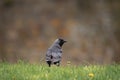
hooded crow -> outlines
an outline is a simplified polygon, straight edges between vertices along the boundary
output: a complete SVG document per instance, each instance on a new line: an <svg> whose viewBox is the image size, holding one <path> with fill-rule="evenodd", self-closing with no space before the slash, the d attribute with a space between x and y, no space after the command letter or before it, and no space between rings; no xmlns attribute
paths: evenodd
<svg viewBox="0 0 120 80"><path fill-rule="evenodd" d="M48 50L46 54L46 61L50 68L51 64L53 64L59 66L60 64L61 59L62 55L62 47L63 45L66 41L62 39L58 38L60 39L56 39L50 48L48 48Z"/></svg>

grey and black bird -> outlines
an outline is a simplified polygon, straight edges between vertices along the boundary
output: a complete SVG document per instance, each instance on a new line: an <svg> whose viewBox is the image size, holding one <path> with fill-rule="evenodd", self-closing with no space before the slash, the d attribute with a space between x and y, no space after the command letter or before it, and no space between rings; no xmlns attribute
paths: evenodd
<svg viewBox="0 0 120 80"><path fill-rule="evenodd" d="M61 59L62 55L62 47L63 45L66 41L60 38L56 39L52 45L51 45L49 49L48 47L48 50L46 54L46 61L49 66L49 67L53 64L59 66L60 64Z"/></svg>

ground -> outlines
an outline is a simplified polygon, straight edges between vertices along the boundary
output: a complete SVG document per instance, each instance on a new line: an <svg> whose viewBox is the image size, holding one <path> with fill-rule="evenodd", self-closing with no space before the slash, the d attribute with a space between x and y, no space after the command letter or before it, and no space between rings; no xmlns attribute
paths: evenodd
<svg viewBox="0 0 120 80"><path fill-rule="evenodd" d="M0 63L0 80L120 80L120 66L119 64L107 65L88 65L88 66L86 65L76 66L69 64L67 66L63 66L57 67L56 66L48 67L47 65L43 64L31 64L23 62L15 63L17 64L11 64L6 62L2 63L4 62Z"/></svg>

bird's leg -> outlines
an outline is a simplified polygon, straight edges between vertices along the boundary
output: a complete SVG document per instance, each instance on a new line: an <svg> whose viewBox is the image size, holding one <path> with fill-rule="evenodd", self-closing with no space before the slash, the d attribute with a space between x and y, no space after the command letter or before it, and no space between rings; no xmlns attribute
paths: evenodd
<svg viewBox="0 0 120 80"><path fill-rule="evenodd" d="M59 62L54 62L55 65L60 66L60 62L58 61Z"/></svg>
<svg viewBox="0 0 120 80"><path fill-rule="evenodd" d="M47 63L49 66L50 68L51 66L51 61L47 61Z"/></svg>

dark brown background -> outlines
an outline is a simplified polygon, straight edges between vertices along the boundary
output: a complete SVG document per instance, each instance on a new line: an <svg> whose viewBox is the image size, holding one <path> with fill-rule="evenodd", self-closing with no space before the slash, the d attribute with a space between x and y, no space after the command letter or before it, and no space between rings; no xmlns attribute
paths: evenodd
<svg viewBox="0 0 120 80"><path fill-rule="evenodd" d="M47 48L51 45L56 38L61 37L67 40L68 41L63 47L63 55L62 64L64 64L68 61L71 61L71 63L76 64L96 63L101 64L109 64L115 62L120 62L120 1L118 0L1 0L0 3L0 61L8 61L12 63L17 62L17 60L21 59L27 61L31 63L39 63L44 62L44 59Z"/></svg>

